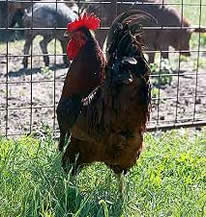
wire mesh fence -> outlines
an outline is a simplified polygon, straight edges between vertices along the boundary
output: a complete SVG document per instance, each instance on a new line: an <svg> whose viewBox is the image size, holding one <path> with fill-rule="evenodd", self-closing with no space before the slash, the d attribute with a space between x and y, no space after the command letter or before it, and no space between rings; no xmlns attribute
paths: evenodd
<svg viewBox="0 0 206 217"><path fill-rule="evenodd" d="M206 125L206 38L205 31L206 16L204 12L206 8L206 0L199 0L195 1L189 0L165 0L113 1L49 1L0 0L0 7L0 129L0 136L12 136L37 132L42 132L48 127L53 129L54 135L58 135L58 129L55 112L62 88L64 79L68 69L65 51L66 44L63 34L66 28L66 24L84 9L93 12L102 19L102 27L96 34L97 38L102 45L111 22L120 13L133 7L153 13L160 24L156 26L143 26L144 31L148 31L150 37L145 45L146 55L155 54L155 61L151 65L151 80L153 85L152 94L152 110L151 117L147 130L164 129L169 129L177 127L190 127ZM176 20L171 22L171 10ZM48 13L48 8L52 8L53 13ZM178 30L185 30L185 35ZM30 49L27 47L31 44Z"/></svg>

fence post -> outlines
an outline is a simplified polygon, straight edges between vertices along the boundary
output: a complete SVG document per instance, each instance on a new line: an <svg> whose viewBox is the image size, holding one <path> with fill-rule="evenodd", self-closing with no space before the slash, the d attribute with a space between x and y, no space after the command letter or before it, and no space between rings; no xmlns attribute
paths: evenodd
<svg viewBox="0 0 206 217"><path fill-rule="evenodd" d="M114 12L110 14L111 18L111 21L115 19L117 15L117 0L111 0L111 11Z"/></svg>

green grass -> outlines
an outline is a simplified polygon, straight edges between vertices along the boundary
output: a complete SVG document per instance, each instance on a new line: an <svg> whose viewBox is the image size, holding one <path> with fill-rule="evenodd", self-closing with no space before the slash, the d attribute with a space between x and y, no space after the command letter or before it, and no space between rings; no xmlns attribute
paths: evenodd
<svg viewBox="0 0 206 217"><path fill-rule="evenodd" d="M120 197L117 180L111 171L104 164L97 163L84 169L75 177L71 177L70 174L65 174L61 167L61 157L56 150L56 144L49 134L46 138L23 137L15 141L1 138L0 142L0 216L5 217L36 217L40 216L49 217L79 216L92 217L96 216L135 217L158 217L162 216L183 217L206 217L206 128L203 131L192 136L190 131L183 130L157 134L153 135L148 133L145 137L145 148L137 165L133 168L125 179L126 187L123 198Z"/></svg>

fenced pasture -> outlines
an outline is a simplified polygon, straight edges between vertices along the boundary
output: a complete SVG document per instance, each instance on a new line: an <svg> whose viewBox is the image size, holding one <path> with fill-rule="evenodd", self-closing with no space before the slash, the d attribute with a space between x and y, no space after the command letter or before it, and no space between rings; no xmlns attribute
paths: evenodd
<svg viewBox="0 0 206 217"><path fill-rule="evenodd" d="M63 82L68 69L63 63L62 58L62 50L59 41L54 39L49 45L49 51L50 63L48 67L45 67L42 54L39 43L42 40L41 35L34 39L29 56L29 66L27 69L23 68L22 61L24 56L23 52L24 38L22 32L25 28L19 27L17 23L14 27L0 27L1 32L8 33L8 40L0 41L0 135L12 136L34 132L42 132L45 127L49 127L53 129L54 135L57 135L58 129L55 114L56 106L58 102L62 88ZM163 128L167 129L184 126L201 126L206 124L206 97L205 93L206 83L206 33L193 33L190 42L191 57L187 57L181 56L179 50L170 49L169 61L165 61L160 57L159 52L155 50L156 54L155 64L151 65L152 71L151 79L153 84L152 97L152 108L151 119L148 125L148 130L153 130L159 128ZM173 7L178 9L182 17L186 17L191 23L190 28L205 28L206 16L204 12L206 8L206 0L199 0L195 1L189 0L185 1L181 0L170 0L166 1L160 0L157 4L165 5L165 7ZM114 7L114 14L122 5L132 3L131 2L114 2L108 7ZM99 6L98 11L111 4L109 2L99 2L94 4ZM63 2L56 2L48 1L48 4L55 4L57 8ZM20 3L29 3L29 1L12 1L10 3L15 4ZM103 20L102 31L108 28ZM140 0L135 4L143 4ZM90 2L82 2L87 5ZM163 31L169 27L163 27ZM150 3L144 3L149 5Z"/></svg>
<svg viewBox="0 0 206 217"><path fill-rule="evenodd" d="M11 27L0 26L0 178L0 217L119 217L206 217L206 128L202 126L201 130L180 129L163 132L154 130L159 129L169 129L183 127L197 127L206 125L206 33L193 33L190 42L191 56L187 57L181 56L179 50L169 49L169 60L163 60L160 55L160 51L150 51L156 53L155 63L151 64L152 98L152 107L151 118L148 124L148 130L155 131L144 135L144 147L137 165L133 167L124 179L125 188L123 194L120 194L118 179L104 164L96 163L84 168L75 176L70 173L65 173L62 167L62 154L57 151L57 140L53 137L58 137L58 129L55 112L62 89L63 83L68 67L64 65L62 57L64 55L59 41L55 39L50 42L48 49L50 60L49 66L45 66L40 45L41 36L35 37L29 55L29 64L27 69L23 67L22 62L24 56L23 51L25 40L23 33L24 29L19 22ZM206 29L206 0L158 0L158 4L177 8L191 23L190 29ZM132 2L127 1L119 3L112 1L113 5L109 2L88 3L99 5L98 9L103 16L104 7L114 7L114 17L118 7ZM0 0L0 14L1 12L1 3L24 4L36 3L38 1L22 0ZM65 1L55 2L47 0L47 4L53 4L57 7ZM102 32L109 28L103 18ZM166 31L168 27L163 27L162 31ZM7 24L10 17L6 16Z"/></svg>

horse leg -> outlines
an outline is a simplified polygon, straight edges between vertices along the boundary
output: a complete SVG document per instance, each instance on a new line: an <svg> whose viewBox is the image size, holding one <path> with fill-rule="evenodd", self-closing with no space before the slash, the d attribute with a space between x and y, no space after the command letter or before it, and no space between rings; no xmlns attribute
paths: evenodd
<svg viewBox="0 0 206 217"><path fill-rule="evenodd" d="M169 57L169 46L165 45L160 47L160 51L165 51L160 53L161 57L161 58L166 59L170 58Z"/></svg>
<svg viewBox="0 0 206 217"><path fill-rule="evenodd" d="M148 63L154 63L155 57L155 53L148 53Z"/></svg>
<svg viewBox="0 0 206 217"><path fill-rule="evenodd" d="M68 59L67 55L65 55L66 53L66 41L64 40L62 40L60 41L62 49L64 56L63 57L63 61L66 66L69 66L70 64L69 60Z"/></svg>
<svg viewBox="0 0 206 217"><path fill-rule="evenodd" d="M167 59L169 58L169 52L168 54L169 50L166 51L168 52L162 52L161 55L162 58Z"/></svg>
<svg viewBox="0 0 206 217"><path fill-rule="evenodd" d="M45 36L41 42L40 41L40 45L42 52L44 55L43 57L45 65L48 66L49 66L49 56L47 56L48 54L48 50L47 49L48 43L53 39L49 37L47 37Z"/></svg>
<svg viewBox="0 0 206 217"><path fill-rule="evenodd" d="M25 35L25 41L23 53L24 53L24 57L22 63L25 69L26 68L28 67L28 57L30 48L33 40L35 36L31 35L33 34L27 33Z"/></svg>

